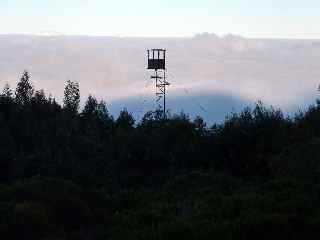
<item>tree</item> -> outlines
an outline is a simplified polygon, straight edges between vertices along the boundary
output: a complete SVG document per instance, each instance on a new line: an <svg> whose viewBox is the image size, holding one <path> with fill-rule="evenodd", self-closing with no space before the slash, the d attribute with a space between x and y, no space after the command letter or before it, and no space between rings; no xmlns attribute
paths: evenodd
<svg viewBox="0 0 320 240"><path fill-rule="evenodd" d="M84 108L82 112L82 116L86 118L89 118L102 121L102 122L106 122L110 123L111 120L112 122L112 117L110 116L106 106L106 104L102 99L99 103L98 101L94 96L90 95L86 101Z"/></svg>
<svg viewBox="0 0 320 240"><path fill-rule="evenodd" d="M205 130L206 126L206 124L202 117L198 116L197 115L193 122L195 126L195 128L199 131L203 132Z"/></svg>
<svg viewBox="0 0 320 240"><path fill-rule="evenodd" d="M106 102L102 100L98 103L98 107L97 105L99 115L105 119L112 120L112 118L109 114L106 104Z"/></svg>
<svg viewBox="0 0 320 240"><path fill-rule="evenodd" d="M13 94L9 84L7 83L6 83L3 89L1 96L7 98L7 99L11 99Z"/></svg>
<svg viewBox="0 0 320 240"><path fill-rule="evenodd" d="M135 121L131 113L128 112L127 109L123 109L120 113L120 114L116 121L116 124L120 127L128 130L133 128Z"/></svg>
<svg viewBox="0 0 320 240"><path fill-rule="evenodd" d="M44 90L42 89L37 91L36 91L34 95L33 100L36 104L43 104L47 102Z"/></svg>
<svg viewBox="0 0 320 240"><path fill-rule="evenodd" d="M96 114L98 109L98 102L96 98L94 96L90 95L89 96L85 104L84 109L82 113L84 116L88 116Z"/></svg>
<svg viewBox="0 0 320 240"><path fill-rule="evenodd" d="M29 104L33 95L34 91L34 89L31 83L30 82L30 74L26 71L25 70L18 84L16 89L15 96L16 101L20 104L25 105Z"/></svg>
<svg viewBox="0 0 320 240"><path fill-rule="evenodd" d="M68 111L72 112L73 113L77 113L79 108L80 98L80 94L79 85L77 82L73 82L69 80L68 79L64 92L64 98L63 102L64 104L64 108Z"/></svg>

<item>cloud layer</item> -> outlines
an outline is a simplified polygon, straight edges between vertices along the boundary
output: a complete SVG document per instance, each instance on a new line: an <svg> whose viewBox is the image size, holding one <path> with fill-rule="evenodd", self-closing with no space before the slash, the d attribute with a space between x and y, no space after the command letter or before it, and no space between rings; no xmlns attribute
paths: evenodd
<svg viewBox="0 0 320 240"><path fill-rule="evenodd" d="M192 99L197 99L198 105L205 105L204 108L213 108L222 103L213 99L209 101L207 96L231 96L235 99L241 99L245 102L252 102L260 100L266 103L289 110L295 109L313 101L316 97L316 90L320 80L320 40L284 40L246 39L238 36L228 35L224 37L219 37L213 34L201 34L191 38L131 38L64 36L39 36L5 35L0 36L0 76L1 86L6 81L14 86L24 68L32 73L32 80L37 88L43 88L61 100L65 81L71 79L80 83L82 96L86 96L90 93L105 99L110 103L115 102L124 102L128 99L138 99L143 102L152 101L153 85L149 77L150 73L146 69L146 48L166 48L168 52L168 74L169 80L172 84L169 89L169 93L172 98L189 98L191 101L181 101L181 105L186 104L191 104ZM202 113L201 109L196 110L187 105L184 109L192 109L193 114ZM225 112L230 112L232 107L229 103ZM171 107L177 110L175 99L175 107Z"/></svg>

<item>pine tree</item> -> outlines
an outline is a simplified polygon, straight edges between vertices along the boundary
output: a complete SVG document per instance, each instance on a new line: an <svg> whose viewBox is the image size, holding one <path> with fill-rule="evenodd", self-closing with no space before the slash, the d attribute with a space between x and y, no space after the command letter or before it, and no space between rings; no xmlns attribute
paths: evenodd
<svg viewBox="0 0 320 240"><path fill-rule="evenodd" d="M85 104L84 109L82 113L85 116L93 115L97 113L98 108L98 104L97 100L94 96L90 95L89 96Z"/></svg>
<svg viewBox="0 0 320 240"><path fill-rule="evenodd" d="M34 92L34 89L31 83L30 82L30 74L26 71L25 70L17 86L15 94L15 99L17 103L24 105L26 105L30 103Z"/></svg>
<svg viewBox="0 0 320 240"><path fill-rule="evenodd" d="M64 98L63 102L64 104L64 108L68 111L73 113L77 113L79 108L80 98L80 94L79 85L77 82L73 82L69 80L68 79L64 92Z"/></svg>
<svg viewBox="0 0 320 240"><path fill-rule="evenodd" d="M98 108L98 113L101 119L102 118L106 120L111 120L112 122L112 117L110 116L107 108L106 103L106 102L102 100L98 103L97 110Z"/></svg>
<svg viewBox="0 0 320 240"><path fill-rule="evenodd" d="M116 121L116 124L120 127L128 130L133 128L134 126L135 121L131 113L128 112L127 109L123 109L120 113L119 116Z"/></svg>

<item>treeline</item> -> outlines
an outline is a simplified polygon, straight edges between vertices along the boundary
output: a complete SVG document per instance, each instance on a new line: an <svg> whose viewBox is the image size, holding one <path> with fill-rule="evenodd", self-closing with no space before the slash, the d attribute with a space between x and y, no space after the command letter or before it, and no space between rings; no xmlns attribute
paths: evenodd
<svg viewBox="0 0 320 240"><path fill-rule="evenodd" d="M280 109L267 108L261 103L228 116L223 124L208 126L200 116L191 121L185 113L170 115L164 121L160 112L147 112L139 123L125 108L116 119L109 114L105 103L92 96L88 97L82 110L79 109L80 93L78 84L69 80L65 86L63 106L59 105L54 98L45 94L43 90L34 91L28 72L24 72L14 91L6 84L0 97L0 229L5 239L225 239L298 239L319 234L320 212L319 200L320 168L320 102L311 107L306 111L297 113L294 118L285 117Z"/></svg>

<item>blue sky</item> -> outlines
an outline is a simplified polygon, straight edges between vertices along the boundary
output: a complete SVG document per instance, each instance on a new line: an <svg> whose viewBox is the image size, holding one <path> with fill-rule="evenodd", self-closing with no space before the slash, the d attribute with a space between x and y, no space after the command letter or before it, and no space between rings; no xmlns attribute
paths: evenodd
<svg viewBox="0 0 320 240"><path fill-rule="evenodd" d="M90 35L135 36L191 36L197 33L206 32L213 32L220 35L230 33L242 35L247 37L272 38L320 38L320 16L319 12L320 6L320 0L213 0L117 0L113 1L105 0L0 0L0 33L25 33L29 34L52 33Z"/></svg>

